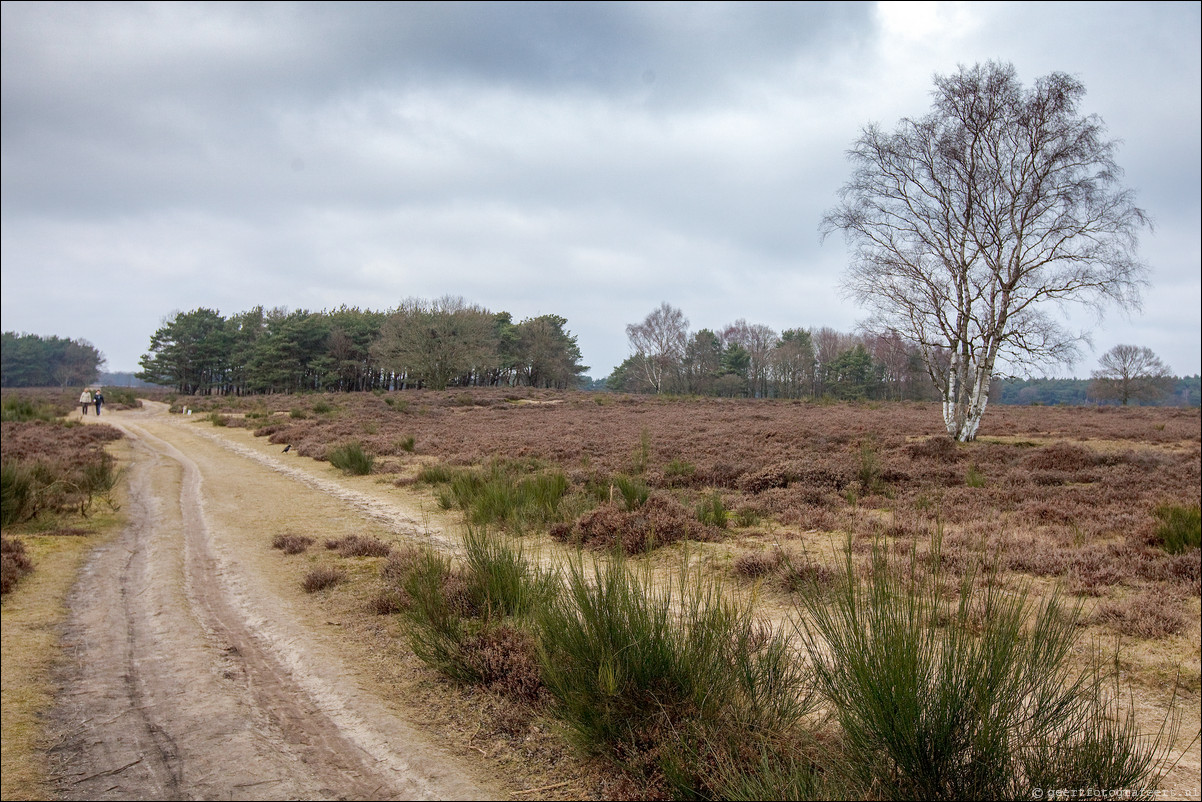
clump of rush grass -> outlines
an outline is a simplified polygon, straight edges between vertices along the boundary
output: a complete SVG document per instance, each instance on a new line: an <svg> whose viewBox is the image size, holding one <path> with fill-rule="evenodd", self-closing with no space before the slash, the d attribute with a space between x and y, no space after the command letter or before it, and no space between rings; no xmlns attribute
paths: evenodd
<svg viewBox="0 0 1202 802"><path fill-rule="evenodd" d="M983 488L986 484L986 477L975 464L969 466L966 476L966 486L974 488Z"/></svg>
<svg viewBox="0 0 1202 802"><path fill-rule="evenodd" d="M691 462L677 458L674 458L666 464L663 470L665 479L670 486L686 486L693 481L697 473L696 465Z"/></svg>
<svg viewBox="0 0 1202 802"><path fill-rule="evenodd" d="M415 654L430 666L459 682L484 685L514 698L534 698L542 685L535 640L526 622L554 591L553 577L525 555L519 542L502 536L492 536L484 528L469 528L465 535L465 560L457 566L450 558L427 549L391 559L387 570L407 601L401 610L409 625L409 643Z"/></svg>
<svg viewBox="0 0 1202 802"><path fill-rule="evenodd" d="M1176 554L1202 546L1202 509L1199 505L1187 506L1162 504L1152 512L1159 522L1154 533L1155 542L1166 551L1172 554Z"/></svg>
<svg viewBox="0 0 1202 802"><path fill-rule="evenodd" d="M347 577L346 573L340 569L328 566L322 566L309 571L302 581L302 587L308 594L320 591L346 581Z"/></svg>
<svg viewBox="0 0 1202 802"><path fill-rule="evenodd" d="M409 405L409 401L391 396L387 396L383 399L387 405L399 412L407 412Z"/></svg>
<svg viewBox="0 0 1202 802"><path fill-rule="evenodd" d="M596 503L615 502L621 504L625 510L632 511L642 506L650 498L651 488L644 479L626 474L618 473L608 477L595 477L588 482L587 491Z"/></svg>
<svg viewBox="0 0 1202 802"><path fill-rule="evenodd" d="M639 475L646 472L650 462L651 450L651 437L648 429L644 428L640 431L639 443L633 451L631 457L631 469L634 474Z"/></svg>
<svg viewBox="0 0 1202 802"><path fill-rule="evenodd" d="M468 527L464 536L466 565L480 607L493 616L527 618L552 596L555 585L553 575L539 568L536 562L527 557L520 542L503 536L490 535L484 527Z"/></svg>
<svg viewBox="0 0 1202 802"><path fill-rule="evenodd" d="M536 465L495 460L485 467L472 469L455 469L444 466L428 466L419 473L418 481L444 485L436 492L441 509L462 509L470 525L481 527L498 525L518 534L533 528L543 528L562 521L569 514L563 503L570 491L570 482L561 470L543 470Z"/></svg>
<svg viewBox="0 0 1202 802"><path fill-rule="evenodd" d="M332 447L327 451L327 459L333 465L349 475L367 475L371 473L374 466L375 456L365 450L361 442L352 442Z"/></svg>
<svg viewBox="0 0 1202 802"><path fill-rule="evenodd" d="M737 525L741 527L751 527L759 525L762 519L763 515L761 511L755 507L749 506L743 506L735 511L734 516Z"/></svg>
<svg viewBox="0 0 1202 802"><path fill-rule="evenodd" d="M466 612L461 601L462 580L452 569L451 558L430 549L424 549L407 562L397 580L407 602L402 611L409 624L408 638L410 647L419 659L453 679L470 681L474 678L471 672L465 671L459 658L459 646L465 636L463 621Z"/></svg>
<svg viewBox="0 0 1202 802"><path fill-rule="evenodd" d="M710 496L696 506L696 514L697 520L703 524L725 529L728 525L730 514L719 492L714 491Z"/></svg>
<svg viewBox="0 0 1202 802"><path fill-rule="evenodd" d="M795 658L784 635L755 620L749 607L731 600L717 584L684 572L665 588L653 588L650 575L633 570L617 559L587 567L580 558L568 564L565 589L540 610L538 620L543 677L558 714L578 744L588 751L605 756L646 784L684 797L721 798L723 794L722 766L760 752L766 744L783 742L812 704L803 664Z"/></svg>
<svg viewBox="0 0 1202 802"><path fill-rule="evenodd" d="M37 420L49 422L60 416L52 404L17 395L9 395L0 400L0 421L7 422L23 422Z"/></svg>
<svg viewBox="0 0 1202 802"><path fill-rule="evenodd" d="M15 460L4 460L0 468L0 491L2 498L0 505L0 522L5 526L33 518L41 508L41 497L38 478L35 468L36 463L23 462Z"/></svg>
<svg viewBox="0 0 1202 802"><path fill-rule="evenodd" d="M121 472L116 466L116 461L111 455L104 452L99 452L92 461L86 462L80 466L78 485L80 492L87 501L81 502L81 513L86 513L93 497L98 496L107 498L116 486L121 476Z"/></svg>
<svg viewBox="0 0 1202 802"><path fill-rule="evenodd" d="M914 557L905 565L879 547L873 551L871 570L862 579L853 565L849 544L843 575L834 589L822 594L805 594L805 620L800 626L822 692L841 728L842 764L850 784L885 799L1025 799L1048 788L1152 789L1178 720L1167 718L1158 735L1147 739L1138 732L1131 709L1120 710L1117 694L1109 689L1099 662L1085 672L1076 670L1080 606L1067 607L1057 593L1038 603L1027 588L1006 592L989 575L967 574L957 588L949 587L940 574L924 572Z"/></svg>
<svg viewBox="0 0 1202 802"><path fill-rule="evenodd" d="M441 463L424 465L419 471L417 475L417 481L421 483L436 485L449 483L458 472L454 467Z"/></svg>
<svg viewBox="0 0 1202 802"><path fill-rule="evenodd" d="M859 464L857 475L862 492L869 494L875 494L883 492L885 487L882 477L882 470L876 445L873 441L869 440L861 443L859 451Z"/></svg>

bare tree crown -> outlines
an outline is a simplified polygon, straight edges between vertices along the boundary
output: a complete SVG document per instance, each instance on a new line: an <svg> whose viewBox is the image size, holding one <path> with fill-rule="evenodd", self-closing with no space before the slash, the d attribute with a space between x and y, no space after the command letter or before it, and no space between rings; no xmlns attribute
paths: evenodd
<svg viewBox="0 0 1202 802"><path fill-rule="evenodd" d="M902 120L892 134L875 125L866 126L848 153L855 172L841 191L841 202L823 218L823 235L843 231L854 254L842 284L847 294L871 310L870 330L897 334L921 346L929 374L944 395L948 431L959 439L972 439L987 398L988 384L999 358L1013 365L1072 362L1085 335L1068 331L1053 312L1066 303L1137 308L1147 270L1136 254L1139 231L1150 222L1130 191L1120 185L1121 171L1114 159L1116 142L1106 139L1102 120L1078 113L1085 86L1069 75L1054 72L1024 89L1012 65L992 62L936 78L932 110L923 118Z"/></svg>

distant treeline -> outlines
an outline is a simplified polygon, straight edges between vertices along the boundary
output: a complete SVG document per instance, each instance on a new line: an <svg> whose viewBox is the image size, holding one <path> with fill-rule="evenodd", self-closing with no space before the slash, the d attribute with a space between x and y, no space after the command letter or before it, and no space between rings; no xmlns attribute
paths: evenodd
<svg viewBox="0 0 1202 802"><path fill-rule="evenodd" d="M627 327L635 353L624 361L605 382L609 390L643 393L676 393L707 396L770 398L829 398L843 400L930 400L938 398L916 348L896 337L864 336L839 332L831 328L789 329L779 333L767 326L739 320L719 330L703 329L690 333L683 329L683 316L665 325L663 321L676 311L665 305L640 325Z"/></svg>
<svg viewBox="0 0 1202 802"><path fill-rule="evenodd" d="M149 388L156 388L160 386L139 379L135 373L126 371L116 372L101 371L98 381L98 383L106 387L132 388L136 389Z"/></svg>
<svg viewBox="0 0 1202 802"><path fill-rule="evenodd" d="M1117 400L1097 398L1091 387L1093 380L1072 378L1064 379L1045 378L1020 380L995 380L991 388L990 399L993 403L1021 405L1070 405L1119 404ZM1157 400L1141 402L1146 406L1200 406L1202 402L1202 377L1196 375L1174 378L1167 394Z"/></svg>
<svg viewBox="0 0 1202 802"><path fill-rule="evenodd" d="M149 352L142 357L139 379L190 394L233 394L421 388L442 389L453 386L522 385L549 388L576 388L586 370L575 337L566 328L566 318L549 314L514 323L509 312L495 313L450 296L433 301L410 299L392 311L378 312L347 307L317 312L256 308L227 317L205 307L177 314L152 335Z"/></svg>
<svg viewBox="0 0 1202 802"><path fill-rule="evenodd" d="M106 358L89 342L52 336L47 337L25 333L3 332L0 353L0 386L8 388L57 386L62 388L89 384L96 379Z"/></svg>
<svg viewBox="0 0 1202 802"><path fill-rule="evenodd" d="M690 333L678 324L668 346L655 355L641 348L604 379L588 379L576 341L560 315L545 315L515 323L508 312L495 313L457 298L446 297L430 302L414 298L385 313L346 307L318 312L256 308L228 317L204 308L178 313L154 333L138 374L99 374L105 358L87 341L6 332L3 336L3 387L80 386L100 379L111 386L160 385L188 394L231 394L523 385L548 388L772 398L822 398L882 400L931 400L938 399L915 348L897 338L852 335L826 328L775 330L740 320L716 332L708 329ZM1114 403L1091 391L1092 380L1080 379L995 380L990 394L992 403L1062 405ZM1163 406L1200 406L1200 376L1174 378L1167 393L1153 404Z"/></svg>

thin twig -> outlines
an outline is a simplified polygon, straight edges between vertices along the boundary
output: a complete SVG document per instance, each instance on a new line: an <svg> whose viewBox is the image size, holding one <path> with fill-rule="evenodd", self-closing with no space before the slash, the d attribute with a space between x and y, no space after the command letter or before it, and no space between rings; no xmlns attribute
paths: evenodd
<svg viewBox="0 0 1202 802"><path fill-rule="evenodd" d="M89 775L75 781L73 784L78 784L98 777L115 774L119 773L143 761L143 757L138 759L121 767Z"/></svg>
<svg viewBox="0 0 1202 802"><path fill-rule="evenodd" d="M512 792L516 795L523 794L527 794L554 789L568 785L572 781L565 781L560 783L522 790Z"/></svg>

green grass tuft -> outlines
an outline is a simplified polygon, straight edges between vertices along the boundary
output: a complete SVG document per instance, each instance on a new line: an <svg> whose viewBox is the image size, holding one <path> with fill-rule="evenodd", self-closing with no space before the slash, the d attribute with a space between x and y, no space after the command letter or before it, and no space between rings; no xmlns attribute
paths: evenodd
<svg viewBox="0 0 1202 802"><path fill-rule="evenodd" d="M331 464L350 475L368 475L373 471L375 457L364 449L363 445L358 442L352 442L333 447L327 452L327 458Z"/></svg>
<svg viewBox="0 0 1202 802"><path fill-rule="evenodd" d="M627 511L632 511L641 507L646 503L650 495L650 487L642 479L622 474L618 474L612 477L608 492L611 496L615 490L620 497Z"/></svg>
<svg viewBox="0 0 1202 802"><path fill-rule="evenodd" d="M645 778L662 778L682 796L715 796L717 780L711 758L735 744L754 745L791 729L811 707L804 666L794 656L785 637L755 620L748 607L728 599L717 584L683 573L667 590L653 590L649 574L638 574L616 559L588 570L579 559L569 564L566 588L539 612L539 628L544 681L555 701L558 714L582 748L608 757Z"/></svg>
<svg viewBox="0 0 1202 802"><path fill-rule="evenodd" d="M699 504L696 511L697 519L704 524L724 528L728 526L730 514L719 492L714 491L709 498Z"/></svg>
<svg viewBox="0 0 1202 802"><path fill-rule="evenodd" d="M1175 554L1202 546L1202 509L1197 504L1191 507L1166 504L1157 507L1154 511L1154 515L1160 522L1154 533L1155 540L1165 551Z"/></svg>
<svg viewBox="0 0 1202 802"><path fill-rule="evenodd" d="M983 488L986 484L986 478L983 472L980 471L976 465L970 465L967 471L966 480L966 486L974 488Z"/></svg>
<svg viewBox="0 0 1202 802"><path fill-rule="evenodd" d="M1086 787L1103 788L1154 787L1156 766L1172 739L1163 726L1159 736L1146 740L1118 711L1117 698L1104 692L1100 672L1076 671L1080 606L1066 606L1057 594L1037 604L1027 588L1007 592L988 575L968 574L958 587L949 587L939 574L924 573L915 559L901 565L881 547L875 549L867 578L859 578L849 544L843 577L832 591L805 594L806 621L801 626L822 692L841 727L848 782L886 799L1026 799L1046 788Z"/></svg>
<svg viewBox="0 0 1202 802"><path fill-rule="evenodd" d="M419 471L418 481L445 485L436 493L441 509L462 509L470 525L479 526L500 525L518 534L533 528L543 528L562 521L570 512L562 505L570 490L568 478L560 470L543 470L535 463L510 462L497 460L482 468L458 469L440 465L428 466Z"/></svg>
<svg viewBox="0 0 1202 802"><path fill-rule="evenodd" d="M51 421L59 417L53 405L36 401L32 399L15 395L11 395L4 398L0 404L0 421L7 422L20 422L36 420Z"/></svg>

